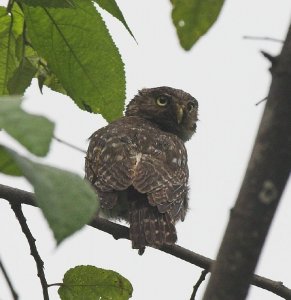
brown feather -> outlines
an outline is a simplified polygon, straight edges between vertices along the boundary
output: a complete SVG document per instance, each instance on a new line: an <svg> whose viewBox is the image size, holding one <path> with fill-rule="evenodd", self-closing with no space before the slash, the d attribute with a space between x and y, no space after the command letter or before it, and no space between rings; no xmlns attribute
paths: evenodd
<svg viewBox="0 0 291 300"><path fill-rule="evenodd" d="M184 142L190 139L196 128L198 105L197 100L184 91L167 87L143 89L129 104L126 110L125 116L92 134L85 162L85 177L93 186L100 199L101 213L109 218L124 219L130 223L130 236L133 248L138 248L141 253L146 245L158 248L165 244L172 244L176 242L177 238L175 227L176 222L184 219L188 206L188 177L187 154Z"/></svg>

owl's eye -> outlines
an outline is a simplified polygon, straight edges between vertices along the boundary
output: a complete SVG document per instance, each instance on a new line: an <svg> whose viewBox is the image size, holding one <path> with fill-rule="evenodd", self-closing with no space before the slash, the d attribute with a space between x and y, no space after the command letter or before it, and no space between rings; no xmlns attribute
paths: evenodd
<svg viewBox="0 0 291 300"><path fill-rule="evenodd" d="M169 101L168 97L164 96L159 96L156 100L157 105L162 106L166 106L169 102Z"/></svg>
<svg viewBox="0 0 291 300"><path fill-rule="evenodd" d="M193 110L195 107L196 106L192 103L190 101L187 105L187 108L189 112L193 111Z"/></svg>

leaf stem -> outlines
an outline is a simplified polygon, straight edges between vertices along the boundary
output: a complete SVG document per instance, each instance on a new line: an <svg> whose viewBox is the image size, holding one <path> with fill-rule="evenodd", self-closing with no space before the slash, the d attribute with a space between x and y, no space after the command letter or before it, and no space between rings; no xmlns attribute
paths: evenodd
<svg viewBox="0 0 291 300"><path fill-rule="evenodd" d="M58 286L63 286L63 283L55 283L51 284L48 284L47 287Z"/></svg>
<svg viewBox="0 0 291 300"><path fill-rule="evenodd" d="M11 13L13 7L14 1L15 0L9 0L8 3L7 8L7 12L10 13Z"/></svg>

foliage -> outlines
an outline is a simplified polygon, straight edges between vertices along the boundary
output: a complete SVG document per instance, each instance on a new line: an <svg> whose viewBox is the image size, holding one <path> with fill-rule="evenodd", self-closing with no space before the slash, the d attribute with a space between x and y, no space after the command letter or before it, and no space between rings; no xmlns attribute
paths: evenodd
<svg viewBox="0 0 291 300"><path fill-rule="evenodd" d="M12 10L10 16L7 12L5 7L0 7L0 95L4 95L9 94L8 87L9 81L13 76L14 73L19 66L21 59L19 56L21 56L21 49L23 45L22 34L23 36L23 15L16 3Z"/></svg>
<svg viewBox="0 0 291 300"><path fill-rule="evenodd" d="M3 146L0 146L0 168L1 172L7 175L16 176L22 176L22 171L14 161L13 157L7 152Z"/></svg>
<svg viewBox="0 0 291 300"><path fill-rule="evenodd" d="M33 115L28 113L24 111L20 108L21 103L21 99L18 97L7 97L1 97L0 106L0 128L2 128L31 152L36 155L40 156L44 156L48 153L50 144L53 134L54 124L46 118L37 115Z"/></svg>
<svg viewBox="0 0 291 300"><path fill-rule="evenodd" d="M103 299L125 300L130 299L133 291L131 283L125 278L119 274L115 272L110 270L106 270L92 266L77 266L71 269L66 272L64 276L63 283L59 289L58 292L62 300L79 300L84 299L88 300Z"/></svg>
<svg viewBox="0 0 291 300"><path fill-rule="evenodd" d="M94 0L98 5L120 21L128 31L134 39L136 39L135 38L126 21L122 13L117 4L114 0L109 1L107 0Z"/></svg>
<svg viewBox="0 0 291 300"><path fill-rule="evenodd" d="M5 147L0 147L0 157L7 158L7 153L14 162L7 172L19 174L19 169L28 181L33 185L37 204L41 209L53 232L58 244L64 239L91 221L97 210L98 206L95 193L87 182L86 182L79 176L70 172L34 162L18 154L14 151ZM6 152L6 157L3 153Z"/></svg>
<svg viewBox="0 0 291 300"><path fill-rule="evenodd" d="M26 0L21 2L21 8L14 2L10 15L4 7L0 7L0 95L15 94L23 94L34 76L39 79L40 89L44 84L56 91L69 95L80 108L95 113L101 113L109 121L121 116L123 110L125 95L125 79L124 66L120 55L100 15L90 0L50 1ZM115 2L115 5L108 7L109 12L115 15L127 28L131 32ZM106 5L101 3L102 7L106 9Z"/></svg>
<svg viewBox="0 0 291 300"><path fill-rule="evenodd" d="M124 67L117 49L111 38L105 25L101 17L93 5L90 0L76 1L72 1L75 7L65 8L33 7L28 5L24 5L24 13L29 37L34 48L40 56L46 60L49 68L57 77L68 94L80 108L92 112L99 112L109 121L121 116L124 104L125 90Z"/></svg>
<svg viewBox="0 0 291 300"><path fill-rule="evenodd" d="M186 50L190 50L192 46L196 43L199 38L206 33L216 20L219 14L223 4L225 0L171 0L173 5L172 16L173 22L176 28L177 32L180 42L181 46Z"/></svg>

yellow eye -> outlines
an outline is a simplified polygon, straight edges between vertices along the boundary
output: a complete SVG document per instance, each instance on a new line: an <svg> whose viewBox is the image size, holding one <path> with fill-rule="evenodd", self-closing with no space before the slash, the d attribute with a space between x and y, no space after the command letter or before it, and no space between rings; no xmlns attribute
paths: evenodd
<svg viewBox="0 0 291 300"><path fill-rule="evenodd" d="M187 108L190 113L195 107L193 103L189 102L187 105Z"/></svg>
<svg viewBox="0 0 291 300"><path fill-rule="evenodd" d="M162 106L166 106L169 102L168 98L164 96L159 96L156 100L157 105Z"/></svg>

